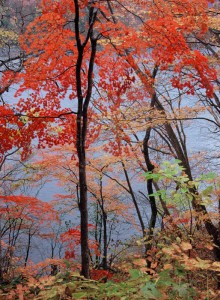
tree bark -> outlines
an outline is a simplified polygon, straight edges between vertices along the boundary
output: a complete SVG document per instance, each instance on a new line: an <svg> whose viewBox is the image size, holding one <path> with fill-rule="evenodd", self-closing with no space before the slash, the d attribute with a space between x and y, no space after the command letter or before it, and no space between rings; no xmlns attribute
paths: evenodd
<svg viewBox="0 0 220 300"><path fill-rule="evenodd" d="M81 273L84 277L89 278L90 276L89 271L90 257L89 253L88 232L88 193L87 188L86 165L86 150L85 146L88 127L88 109L91 98L92 93L93 79L92 81L93 74L94 62L96 53L97 39L94 39L93 34L93 26L96 19L97 14L92 6L89 10L89 25L87 33L85 39L83 43L81 41L79 25L80 21L79 9L79 5L78 0L74 0L75 8L75 36L77 47L78 55L76 65L76 88L77 92L78 106L76 124L77 133L76 136L76 145L79 167L78 166L79 178L79 193L80 197L79 202L80 216L81 238ZM82 89L83 85L81 76L82 72L83 54L84 56L85 47L90 40L91 49L88 72L87 79L87 91L84 99Z"/></svg>

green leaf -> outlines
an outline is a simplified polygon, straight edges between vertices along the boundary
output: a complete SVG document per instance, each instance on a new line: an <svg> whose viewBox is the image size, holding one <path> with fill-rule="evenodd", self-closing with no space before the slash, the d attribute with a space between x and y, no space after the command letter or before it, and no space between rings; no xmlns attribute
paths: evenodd
<svg viewBox="0 0 220 300"><path fill-rule="evenodd" d="M140 271L136 269L131 269L129 272L132 279L136 279L140 277L142 276L140 275L142 275Z"/></svg>
<svg viewBox="0 0 220 300"><path fill-rule="evenodd" d="M178 164L178 165L182 163L181 160L177 159L176 160L175 158L174 163Z"/></svg>
<svg viewBox="0 0 220 300"><path fill-rule="evenodd" d="M152 179L156 181L157 181L162 177L161 174L149 172L145 173L144 175L147 180Z"/></svg>
<svg viewBox="0 0 220 300"><path fill-rule="evenodd" d="M174 282L172 278L171 279L169 272L171 271L167 270L162 271L159 275L159 280L157 281L157 285L162 286L172 286Z"/></svg>
<svg viewBox="0 0 220 300"><path fill-rule="evenodd" d="M207 196L211 195L209 194L212 193L213 189L213 186L209 186L201 192L202 194L202 195Z"/></svg>
<svg viewBox="0 0 220 300"><path fill-rule="evenodd" d="M193 296L195 295L195 291L191 288L189 286L187 283L182 283L177 285L177 284L173 287L173 291L178 293L179 297L180 297L187 300L190 299L189 296Z"/></svg>
<svg viewBox="0 0 220 300"><path fill-rule="evenodd" d="M56 287L53 287L53 288L45 293L43 292L39 294L41 295L42 293L42 296L45 296L45 299L52 300L58 300L60 298Z"/></svg>
<svg viewBox="0 0 220 300"><path fill-rule="evenodd" d="M74 300L75 299L82 299L83 297L87 297L87 293L85 292L79 292L77 293L73 293L72 295Z"/></svg>
<svg viewBox="0 0 220 300"><path fill-rule="evenodd" d="M186 187L180 189L181 193L187 193L189 189Z"/></svg>
<svg viewBox="0 0 220 300"><path fill-rule="evenodd" d="M147 296L152 299L158 299L162 296L161 294L155 286L155 284L149 281L145 285L141 290L144 296ZM148 299L147 297L146 299Z"/></svg>

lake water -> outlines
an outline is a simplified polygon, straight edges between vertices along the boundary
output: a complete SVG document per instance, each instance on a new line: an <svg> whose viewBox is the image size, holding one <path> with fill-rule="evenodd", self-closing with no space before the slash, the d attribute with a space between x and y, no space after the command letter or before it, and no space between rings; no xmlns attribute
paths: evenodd
<svg viewBox="0 0 220 300"><path fill-rule="evenodd" d="M195 154L199 156L202 151L207 151L207 156L214 152L219 145L219 141L210 133L210 124L203 120L199 120L190 124L186 127L185 131L187 138L187 145L189 154ZM36 194L37 192L37 197L43 201L49 201L53 200L56 194L67 194L65 188L59 185L57 180L52 179L52 180L48 182L40 189L33 190L32 192ZM129 240L134 234L141 237L141 233L138 228L133 226L133 224L121 219L116 231L112 234L112 238L116 241L118 239L124 241ZM150 210L149 205L145 202L141 207L142 212L144 216L145 223L149 222ZM16 87L5 95L5 100L12 104L16 102L13 95ZM135 188L134 188L137 194L139 190L144 190L146 194L146 187L145 183L136 183ZM79 214L75 213L74 215L67 216L66 221L71 217L76 226L79 224ZM45 252L37 246L37 240L35 246L40 254L37 255L38 259L42 256L44 256ZM133 209L135 222L138 224L138 220L135 213L135 209ZM207 172L211 171L211 165L207 165ZM70 107L71 103L67 102L67 106ZM28 94L25 94L23 96L27 98ZM128 203L131 203L128 197L127 199ZM207 116L207 114L203 114L203 116ZM211 125L212 129L215 126ZM216 160L216 166L218 163ZM36 254L34 254L34 255L36 259Z"/></svg>

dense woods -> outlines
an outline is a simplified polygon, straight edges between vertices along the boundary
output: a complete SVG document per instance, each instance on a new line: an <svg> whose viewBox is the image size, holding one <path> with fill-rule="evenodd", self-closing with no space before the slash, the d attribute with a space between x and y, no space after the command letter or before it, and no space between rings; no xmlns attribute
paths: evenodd
<svg viewBox="0 0 220 300"><path fill-rule="evenodd" d="M0 5L0 142L0 299L219 299L220 277L220 215L219 138L220 126L219 59L220 35L219 1L195 0L38 0L1 0Z"/></svg>

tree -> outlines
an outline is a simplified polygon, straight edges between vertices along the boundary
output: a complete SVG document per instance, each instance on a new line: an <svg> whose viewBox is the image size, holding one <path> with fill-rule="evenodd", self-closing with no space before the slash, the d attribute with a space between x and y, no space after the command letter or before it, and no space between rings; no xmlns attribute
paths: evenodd
<svg viewBox="0 0 220 300"><path fill-rule="evenodd" d="M47 227L50 223L58 221L58 216L51 205L41 201L36 198L21 195L19 196L0 196L1 201L0 210L1 214L0 225L0 238L1 242L0 249L0 278L1 282L9 280L11 275L13 277L13 269L17 265L22 264L26 266L29 258L31 243L31 241L34 236L39 236L47 231ZM26 249L25 251L23 254L21 249ZM24 242L27 236L26 246Z"/></svg>
<svg viewBox="0 0 220 300"><path fill-rule="evenodd" d="M47 68L47 63L43 62L45 59L50 61L48 71L49 81L45 78L39 78L40 73L36 72L34 75L34 80L45 81L50 90L51 85L60 92L56 80L52 79L50 73L53 69L52 65L57 58L51 54L56 52L51 42L55 38L59 38L61 43L67 48L63 50L63 54L66 59L62 60L61 69L57 68L58 75L54 75L64 84L62 73L66 76L70 68L74 68L74 76L72 73L70 83L66 82L62 92L65 94L69 84L74 86L75 90L73 90L72 98L77 97L77 109L76 118L72 118L76 123L76 127L74 135L72 138L76 144L79 163L80 208L81 216L82 273L85 277L89 277L89 260L88 237L88 222L87 199L86 165L85 148L88 118L88 106L91 98L92 88L92 80L95 56L98 36L93 30L96 19L97 12L93 5L89 5L89 14L86 15L86 5L78 1L65 1L62 3L55 2L47 3L43 1L42 8L42 15L36 19L29 29L27 34L33 33L29 36L34 38L36 32L31 31L34 26L38 26L37 35L41 32L44 34L41 37L48 43L48 47L44 49L44 53L38 58L37 69L41 65ZM33 39L30 49L38 55L44 45L39 43L35 48L35 42ZM82 37L81 32L82 28L80 23L82 18L86 18L86 32ZM60 104L54 102L51 106L52 110L54 109L55 117L58 117L56 109L60 108ZM71 32L71 17L73 17L75 25ZM82 75L83 68L87 69L86 76ZM43 102L44 107L49 104L45 98ZM33 59L32 56L27 63L27 67ZM33 110L33 118L36 111L36 106ZM25 85L28 87L27 76ZM28 75L28 67L25 74ZM27 113L29 109L23 109ZM69 109L67 114L72 113ZM73 57L70 55L73 50ZM53 117L50 111L50 117ZM67 113L64 110L64 115Z"/></svg>

